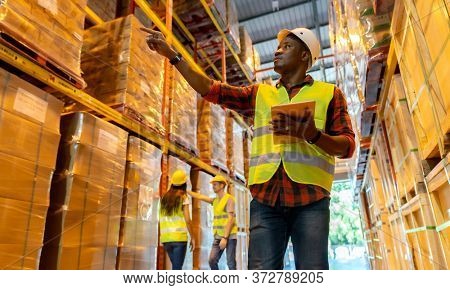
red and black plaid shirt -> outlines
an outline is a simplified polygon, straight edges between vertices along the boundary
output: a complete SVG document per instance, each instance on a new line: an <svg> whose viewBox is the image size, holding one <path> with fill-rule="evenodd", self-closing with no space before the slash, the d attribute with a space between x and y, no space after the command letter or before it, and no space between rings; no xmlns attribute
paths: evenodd
<svg viewBox="0 0 450 290"><path fill-rule="evenodd" d="M279 197L281 206L292 207L306 205L330 196L330 192L319 186L303 184L295 182L290 179L282 166L280 166L272 178L266 183L250 185L250 188L253 198L262 203L267 205L274 206ZM214 81L208 94L203 97L213 103L218 104L235 111L248 118L253 118L256 102L256 97L258 89L258 84L252 85L245 87L237 87ZM352 129L350 118L348 114L346 101L342 91L335 86L334 95L329 105L327 113L327 120L325 128L325 133L332 136L344 136L348 138L350 146L346 156L340 158L348 158L353 155L355 148L355 135ZM312 77L308 75L302 83L291 87L288 91L290 98L294 97L304 85L312 85L314 81ZM279 82L277 86L282 85Z"/></svg>

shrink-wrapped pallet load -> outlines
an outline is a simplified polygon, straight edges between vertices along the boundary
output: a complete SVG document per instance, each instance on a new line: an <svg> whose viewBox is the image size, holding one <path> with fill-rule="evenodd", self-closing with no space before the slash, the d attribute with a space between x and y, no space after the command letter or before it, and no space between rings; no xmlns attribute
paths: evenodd
<svg viewBox="0 0 450 290"><path fill-rule="evenodd" d="M63 103L52 96L17 77L0 69L0 198L0 269L38 269L43 243L46 216L49 204L49 194L52 176L54 171L60 136L59 126Z"/></svg>
<svg viewBox="0 0 450 290"><path fill-rule="evenodd" d="M59 148L56 171L52 182L49 212L47 216L45 234L45 242L40 265L40 269L115 269L121 213L127 142L128 133L121 129L105 121L86 113L74 113L63 117L61 122L62 136Z"/></svg>
<svg viewBox="0 0 450 290"><path fill-rule="evenodd" d="M142 26L134 15L129 16L94 26L84 32L85 39L82 54L82 67L87 85L86 91L94 97L106 104L122 112L126 115L140 122L154 131L162 133L162 106L164 62L164 58L155 52L149 49L145 39L147 34L139 30Z"/></svg>
<svg viewBox="0 0 450 290"><path fill-rule="evenodd" d="M48 59L59 68L73 77L81 79L80 60L80 54L83 40L86 0L54 0L50 1L38 0L16 0L12 1L0 1L0 31L4 32L11 36L18 41L24 44L40 55L44 59Z"/></svg>
<svg viewBox="0 0 450 290"><path fill-rule="evenodd" d="M179 72L175 70L173 99L171 103L171 111L170 136L172 141L183 147L198 156L197 141L197 93L187 82Z"/></svg>
<svg viewBox="0 0 450 290"><path fill-rule="evenodd" d="M159 205L160 199L159 191L161 172L161 160L162 154L161 150L146 142L134 136L130 136L128 142L127 159L125 179L125 187L122 205L122 213L117 264L117 269L126 270L156 270L158 239Z"/></svg>
<svg viewBox="0 0 450 290"><path fill-rule="evenodd" d="M204 100L199 98L198 103L198 123L199 125L197 130L198 142L198 148L200 152L200 158L205 162L219 168L224 171L228 171L227 167L226 144L226 129L225 125L226 119L226 112L218 105L212 104Z"/></svg>
<svg viewBox="0 0 450 290"><path fill-rule="evenodd" d="M196 248L193 254L194 269L205 270L210 270L209 261L209 256L213 240L213 231L212 227L214 214L212 205L197 199L192 199L192 212L193 228L196 240ZM203 195L210 196L214 196L210 182L213 177L205 172L199 171L194 171L192 180L194 191L198 192Z"/></svg>

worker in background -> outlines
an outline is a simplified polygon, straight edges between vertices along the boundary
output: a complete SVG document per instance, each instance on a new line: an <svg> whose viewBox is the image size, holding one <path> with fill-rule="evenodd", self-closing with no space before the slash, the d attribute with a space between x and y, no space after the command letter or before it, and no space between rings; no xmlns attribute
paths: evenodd
<svg viewBox="0 0 450 290"><path fill-rule="evenodd" d="M164 195L161 200L160 213L160 240L172 263L172 270L181 270L183 265L186 254L188 239L188 232L191 238L190 241L190 250L193 251L195 247L195 241L193 237L189 206L190 204L189 197L187 194L187 183L188 177L185 171L179 169L174 172L171 178L169 189Z"/></svg>
<svg viewBox="0 0 450 290"><path fill-rule="evenodd" d="M213 198L194 192L187 191L192 197L208 203L212 204L214 216L213 221L213 229L214 239L209 258L209 263L211 270L219 270L218 263L225 249L226 249L227 263L229 270L236 270L236 262L237 228L235 220L235 200L233 196L226 192L227 182L225 178L220 175L216 175L211 181L213 189L217 196Z"/></svg>
<svg viewBox="0 0 450 290"><path fill-rule="evenodd" d="M296 269L328 269L328 242L330 211L330 194L334 175L335 157L348 158L352 156L355 148L354 134L343 93L334 85L314 80L307 72L319 57L320 51L320 43L312 31L304 28L297 28L292 30L283 29L277 35L278 47L274 55L274 70L282 76L275 87L264 84L255 84L243 87L237 87L215 81L195 70L175 51L169 46L160 32L144 29L148 33L147 42L149 48L168 58L176 67L192 87L207 100L235 111L254 120L254 137L252 145L248 184L253 197L250 206L250 233L248 267L253 270L262 269L282 269L284 256L289 238L292 240ZM271 117L271 107L275 105L305 101L315 101L314 114L307 112L300 120L282 114L274 121ZM297 142L285 144L275 144L273 140L276 135L285 135L298 138Z"/></svg>

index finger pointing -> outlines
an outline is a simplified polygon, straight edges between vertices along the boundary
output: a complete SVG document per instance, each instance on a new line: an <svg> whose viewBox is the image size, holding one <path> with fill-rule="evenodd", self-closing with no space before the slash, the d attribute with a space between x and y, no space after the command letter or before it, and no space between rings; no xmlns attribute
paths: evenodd
<svg viewBox="0 0 450 290"><path fill-rule="evenodd" d="M157 33L158 32L149 28L143 27L141 27L140 30L146 32L150 34L152 34L152 35Z"/></svg>

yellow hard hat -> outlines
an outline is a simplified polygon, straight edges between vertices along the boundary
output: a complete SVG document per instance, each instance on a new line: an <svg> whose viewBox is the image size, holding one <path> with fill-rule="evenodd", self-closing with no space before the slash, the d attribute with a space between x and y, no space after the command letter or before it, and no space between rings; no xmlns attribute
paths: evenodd
<svg viewBox="0 0 450 290"><path fill-rule="evenodd" d="M224 176L220 175L216 175L210 182L211 183L216 182L220 182L226 184L228 184L226 178Z"/></svg>
<svg viewBox="0 0 450 290"><path fill-rule="evenodd" d="M185 171L181 169L177 169L172 175L170 183L173 185L178 186L182 185L186 183L188 179L188 177Z"/></svg>

